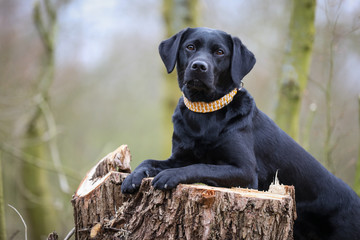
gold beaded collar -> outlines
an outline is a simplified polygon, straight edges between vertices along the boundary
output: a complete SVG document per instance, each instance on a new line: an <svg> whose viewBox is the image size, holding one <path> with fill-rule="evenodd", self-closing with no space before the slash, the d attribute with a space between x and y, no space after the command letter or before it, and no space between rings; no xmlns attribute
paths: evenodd
<svg viewBox="0 0 360 240"><path fill-rule="evenodd" d="M230 103L233 99L233 98L241 88L236 88L221 98L212 102L206 103L208 102L192 102L187 99L184 94L183 92L183 95L184 103L188 109L194 112L201 113L207 113L216 111L223 108L224 107Z"/></svg>

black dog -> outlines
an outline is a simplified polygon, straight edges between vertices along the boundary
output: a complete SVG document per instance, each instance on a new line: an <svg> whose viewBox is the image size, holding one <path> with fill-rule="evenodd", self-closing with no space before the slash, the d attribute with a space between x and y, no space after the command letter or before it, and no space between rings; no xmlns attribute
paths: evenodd
<svg viewBox="0 0 360 240"><path fill-rule="evenodd" d="M162 42L159 47L161 57L169 73L177 66L179 86L184 96L180 99L173 116L174 129L171 156L167 161L145 160L122 183L122 193L134 193L138 189L144 177L155 177L152 182L153 186L158 189L172 189L180 183L194 183L201 182L213 186L232 187L237 186L262 190L267 190L277 170L280 182L295 186L298 218L295 223L294 235L296 239L360 239L360 199L349 186L326 170L323 166L283 131L269 118L257 108L252 97L244 88L240 89L242 79L255 65L255 57L242 43L239 39L221 31L204 28L184 29L169 39ZM213 102L224 97L228 98L222 102Z"/></svg>

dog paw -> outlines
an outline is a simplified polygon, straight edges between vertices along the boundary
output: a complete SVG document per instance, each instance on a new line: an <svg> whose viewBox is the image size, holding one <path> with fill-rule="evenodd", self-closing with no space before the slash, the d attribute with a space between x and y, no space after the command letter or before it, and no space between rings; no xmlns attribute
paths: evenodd
<svg viewBox="0 0 360 240"><path fill-rule="evenodd" d="M175 188L178 184L182 182L180 178L178 176L176 172L176 170L170 169L160 172L154 179L153 178L152 184L155 189L166 190Z"/></svg>
<svg viewBox="0 0 360 240"><path fill-rule="evenodd" d="M124 179L124 180L121 186L121 192L124 193L135 193L139 188L141 184L143 178L147 177L148 174L146 173L146 169L145 171L137 171L132 173Z"/></svg>

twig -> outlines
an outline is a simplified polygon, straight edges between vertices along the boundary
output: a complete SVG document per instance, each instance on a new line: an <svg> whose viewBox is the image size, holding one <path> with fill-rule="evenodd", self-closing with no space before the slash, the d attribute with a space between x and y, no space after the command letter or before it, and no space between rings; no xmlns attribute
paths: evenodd
<svg viewBox="0 0 360 240"><path fill-rule="evenodd" d="M359 194L360 196L360 93L358 96L358 132L359 130L358 139L358 158L356 166L355 179L354 188L358 195Z"/></svg>
<svg viewBox="0 0 360 240"><path fill-rule="evenodd" d="M56 139L57 129L54 117L51 111L48 101L40 95L37 97L37 101L38 105L42 112L48 127L49 135L50 135L49 139L49 143L50 153L52 157L53 163L55 167L59 172L58 171L58 176L61 189L63 192L68 193L70 192L70 188L65 174L64 174L59 152L58 145Z"/></svg>
<svg viewBox="0 0 360 240"><path fill-rule="evenodd" d="M24 225L25 229L25 240L27 240L27 226L25 221L22 216L18 211L16 208L9 204L7 205L12 208L20 217Z"/></svg>
<svg viewBox="0 0 360 240"><path fill-rule="evenodd" d="M60 172L59 169L55 168L53 165L42 159L32 155L24 152L14 147L4 143L0 143L0 150L8 154L9 154L18 160L23 161L36 167L44 169L50 172L52 172L58 174L65 174L67 177L77 181L81 180L76 172L69 168L64 168L63 166L63 171Z"/></svg>
<svg viewBox="0 0 360 240"><path fill-rule="evenodd" d="M70 239L75 232L75 227L71 229L69 233L68 233L64 239L65 240L66 240Z"/></svg>
<svg viewBox="0 0 360 240"><path fill-rule="evenodd" d="M325 109L326 113L325 128L325 140L324 144L325 160L325 164L331 172L335 172L334 163L332 157L332 152L335 147L333 142L334 126L332 110L332 104L333 100L332 95L332 91L334 76L334 45L337 43L335 38L339 19L342 5L342 1L341 1L337 6L335 20L332 26L331 31L332 37L330 41L329 48L329 75L328 80L325 87L325 103L326 107ZM328 18L328 12L326 9L326 14ZM327 22L330 22L329 17Z"/></svg>
<svg viewBox="0 0 360 240"><path fill-rule="evenodd" d="M16 235L21 231L17 230L9 237L9 240L11 240L15 239Z"/></svg>

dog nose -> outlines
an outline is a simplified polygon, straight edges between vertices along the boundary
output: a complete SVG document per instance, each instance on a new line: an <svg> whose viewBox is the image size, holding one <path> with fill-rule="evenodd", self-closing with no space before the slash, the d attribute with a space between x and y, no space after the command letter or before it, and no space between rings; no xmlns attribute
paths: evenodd
<svg viewBox="0 0 360 240"><path fill-rule="evenodd" d="M196 71L203 72L207 72L208 68L208 66L206 62L200 61L194 61L191 66L191 70Z"/></svg>

